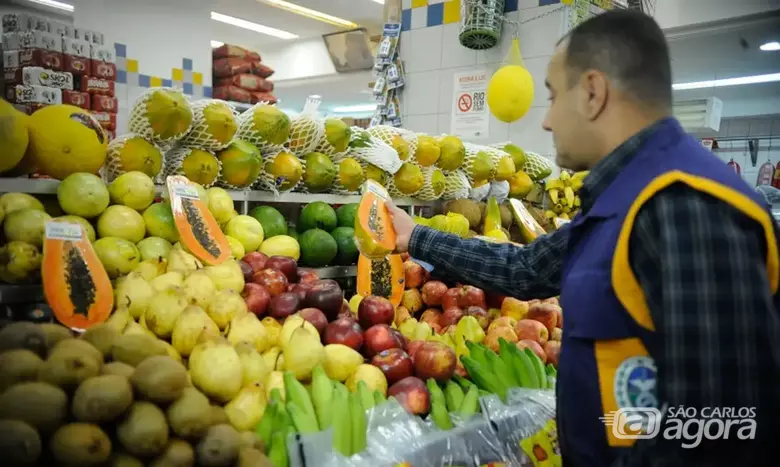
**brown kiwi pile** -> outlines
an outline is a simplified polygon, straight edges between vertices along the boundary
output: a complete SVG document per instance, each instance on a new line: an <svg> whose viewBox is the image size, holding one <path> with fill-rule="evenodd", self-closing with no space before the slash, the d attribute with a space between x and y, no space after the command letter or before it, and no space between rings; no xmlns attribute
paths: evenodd
<svg viewBox="0 0 780 467"><path fill-rule="evenodd" d="M182 467L186 466L221 467L273 467L263 452L262 442L253 432L237 432L210 399L191 385L186 367L157 346L137 336L118 334L100 324L77 337L64 327L54 324L12 323L0 329L0 456L2 467L39 466Z"/></svg>

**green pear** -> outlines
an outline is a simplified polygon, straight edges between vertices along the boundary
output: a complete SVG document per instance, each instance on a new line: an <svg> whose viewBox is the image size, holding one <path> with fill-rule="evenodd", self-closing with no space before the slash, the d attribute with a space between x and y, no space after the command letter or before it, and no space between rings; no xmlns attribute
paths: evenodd
<svg viewBox="0 0 780 467"><path fill-rule="evenodd" d="M188 361L191 379L194 386L210 398L222 402L227 402L234 398L241 389L243 378L241 363L238 353L224 338L209 338L195 346Z"/></svg>
<svg viewBox="0 0 780 467"><path fill-rule="evenodd" d="M342 344L329 344L324 347L324 360L323 365L327 375L330 379L344 382L364 361L363 356L352 348Z"/></svg>
<svg viewBox="0 0 780 467"><path fill-rule="evenodd" d="M309 322L305 320L299 315L295 314L286 318L279 335L277 344L280 348L284 349L284 348L290 340L293 333L296 329L302 327L315 334L319 334L314 326Z"/></svg>
<svg viewBox="0 0 780 467"><path fill-rule="evenodd" d="M273 369L268 367L262 355L257 351L252 343L248 342L240 342L234 346L241 361L243 380L243 385L246 386L253 383L263 383Z"/></svg>
<svg viewBox="0 0 780 467"><path fill-rule="evenodd" d="M172 248L168 255L166 272L178 271L179 272L186 276L190 273L202 268L203 268L203 264L196 258L182 249L180 248Z"/></svg>
<svg viewBox="0 0 780 467"><path fill-rule="evenodd" d="M325 351L317 332L311 332L304 327L300 327L294 330L287 345L283 349L285 370L292 372L298 380L310 380L312 371L315 366L322 363L325 358Z"/></svg>
<svg viewBox="0 0 780 467"><path fill-rule="evenodd" d="M240 342L251 342L258 352L264 352L269 346L269 340L267 332L262 324L255 314L251 313L244 313L235 317L231 322L227 337L228 342L235 346Z"/></svg>
<svg viewBox="0 0 780 467"><path fill-rule="evenodd" d="M198 343L198 339L204 332L213 335L218 335L219 331L218 327L201 307L195 306L187 306L181 313L175 323L172 333L171 342L174 348L183 356L189 356L194 348Z"/></svg>
<svg viewBox="0 0 780 467"><path fill-rule="evenodd" d="M225 413L231 425L238 431L245 431L252 430L262 419L266 406L267 401L265 392L262 383L257 382L249 385L241 389L233 399L225 405Z"/></svg>

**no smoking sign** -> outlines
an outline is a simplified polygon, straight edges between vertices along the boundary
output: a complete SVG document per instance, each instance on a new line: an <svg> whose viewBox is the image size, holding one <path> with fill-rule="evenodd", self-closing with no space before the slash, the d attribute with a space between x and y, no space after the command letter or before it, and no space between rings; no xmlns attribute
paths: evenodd
<svg viewBox="0 0 780 467"><path fill-rule="evenodd" d="M457 103L458 107L461 112L467 112L472 109L473 101L471 94L461 94L458 99Z"/></svg>

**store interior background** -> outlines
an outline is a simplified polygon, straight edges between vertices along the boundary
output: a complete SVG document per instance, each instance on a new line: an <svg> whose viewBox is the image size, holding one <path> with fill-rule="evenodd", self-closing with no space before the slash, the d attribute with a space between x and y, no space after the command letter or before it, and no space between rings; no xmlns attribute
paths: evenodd
<svg viewBox="0 0 780 467"><path fill-rule="evenodd" d="M356 118L370 116L370 111L335 112L345 107L358 109L371 103L371 71L337 74L321 36L344 29L275 8L256 0L62 0L74 6L72 14L26 0L0 0L0 12L32 12L88 29L103 31L108 44L126 44L127 57L138 61L138 73L170 79L173 68L182 68L182 58L191 59L193 71L202 74L204 87L211 84L211 41L236 44L258 51L265 63L274 69L275 92L283 109L299 111L308 95L322 95L321 113ZM437 18L445 7L452 11L454 0L360 0L294 0L295 4L318 10L366 27L370 35L379 35L384 19L407 19L401 36L400 57L405 62L407 83L402 94L402 119L405 129L436 134L450 132L454 72L483 69L493 72L499 67L512 41L512 28L505 29L498 47L477 53L458 44L459 23ZM780 51L760 51L759 46L767 40L780 40L780 0L653 0L654 16L666 32L672 51L674 83L682 83L780 72ZM780 82L767 83L674 92L676 102L716 97L723 101L723 118L718 132L702 132L696 136L723 139L715 153L726 162L733 158L741 166L744 179L755 185L758 167L768 159L776 164L780 159ZM559 37L569 28L570 10L555 0L507 0L509 20L521 22L541 16L520 26L518 35L525 64L535 81L535 97L528 115L510 125L491 118L488 136L476 143L513 142L546 156L555 153L551 137L540 128L547 104L547 96L543 84L546 65ZM299 36L293 39L281 39L210 20L212 11L280 29ZM116 91L119 100L118 133L126 127L128 109L145 88L119 84ZM759 138L758 162L754 168L747 151L747 139Z"/></svg>

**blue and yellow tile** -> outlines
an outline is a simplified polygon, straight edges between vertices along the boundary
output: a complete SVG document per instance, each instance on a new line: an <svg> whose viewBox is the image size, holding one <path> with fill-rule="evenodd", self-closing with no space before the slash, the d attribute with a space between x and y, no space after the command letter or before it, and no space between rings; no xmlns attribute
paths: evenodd
<svg viewBox="0 0 780 467"><path fill-rule="evenodd" d="M153 76L151 77L150 78L150 86L148 87L161 87L163 84L163 79L159 77L155 77Z"/></svg>
<svg viewBox="0 0 780 467"><path fill-rule="evenodd" d="M137 60L133 59L127 59L126 62L126 70L129 72L136 73L139 71L138 62Z"/></svg>
<svg viewBox="0 0 780 467"><path fill-rule="evenodd" d="M196 85L202 85L203 83L203 77L202 73L197 72L193 72L192 75L192 83Z"/></svg>

